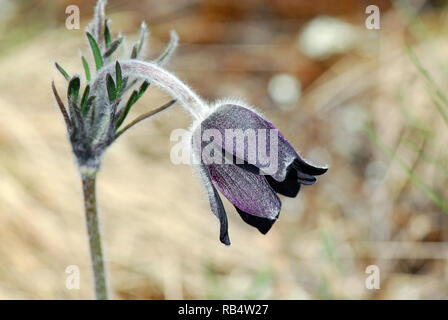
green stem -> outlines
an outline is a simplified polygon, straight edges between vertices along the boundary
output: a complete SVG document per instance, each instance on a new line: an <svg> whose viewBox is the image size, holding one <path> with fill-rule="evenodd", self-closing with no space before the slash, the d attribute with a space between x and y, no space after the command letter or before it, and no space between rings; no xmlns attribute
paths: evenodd
<svg viewBox="0 0 448 320"><path fill-rule="evenodd" d="M95 289L96 299L101 300L108 300L108 289L106 272L104 263L104 259L102 247L100 226L99 219L99 214L97 209L96 194L96 172L92 173L81 173L82 180L84 199L86 219L92 266L95 284Z"/></svg>

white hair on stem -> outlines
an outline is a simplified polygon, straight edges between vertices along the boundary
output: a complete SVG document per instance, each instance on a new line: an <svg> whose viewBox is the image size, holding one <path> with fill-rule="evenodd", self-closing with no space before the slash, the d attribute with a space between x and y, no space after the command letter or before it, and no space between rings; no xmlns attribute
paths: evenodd
<svg viewBox="0 0 448 320"><path fill-rule="evenodd" d="M89 31L92 35L97 41L99 46L103 45L101 44L103 23L105 19L105 7L107 4L107 0L98 0L98 1L95 7L93 19L89 24L87 27L86 31Z"/></svg>
<svg viewBox="0 0 448 320"><path fill-rule="evenodd" d="M139 57L142 57L146 55L150 48L149 47L150 41L149 43L150 36L150 32L148 27L146 23L143 20L140 27L139 40L141 48L140 47Z"/></svg>
<svg viewBox="0 0 448 320"><path fill-rule="evenodd" d="M179 40L177 33L173 30L171 30L170 35L170 41L168 45L167 45L165 49L156 60L157 63L162 66L168 61L175 51L178 45L178 38Z"/></svg>
<svg viewBox="0 0 448 320"><path fill-rule="evenodd" d="M119 61L122 71L123 77L136 78L144 79L154 84L170 94L174 98L188 111L197 119L203 118L204 111L208 110L208 105L191 89L174 75L170 72L162 68L155 63L136 60L125 60ZM105 83L105 79L107 74L115 75L115 63L110 63L99 71L92 82L92 92L102 92L100 86Z"/></svg>

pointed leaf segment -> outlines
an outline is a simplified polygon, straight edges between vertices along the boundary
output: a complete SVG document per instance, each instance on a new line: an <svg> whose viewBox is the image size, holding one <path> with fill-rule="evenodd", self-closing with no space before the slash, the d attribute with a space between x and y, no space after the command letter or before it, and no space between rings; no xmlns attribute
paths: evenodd
<svg viewBox="0 0 448 320"><path fill-rule="evenodd" d="M103 65L103 59L101 53L101 52L97 43L93 36L88 32L86 32L87 37L89 41L94 58L96 66L96 70L100 70Z"/></svg>

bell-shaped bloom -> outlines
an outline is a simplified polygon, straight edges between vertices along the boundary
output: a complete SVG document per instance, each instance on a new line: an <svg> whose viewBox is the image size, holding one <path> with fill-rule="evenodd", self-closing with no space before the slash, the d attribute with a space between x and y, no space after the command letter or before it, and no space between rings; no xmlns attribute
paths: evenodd
<svg viewBox="0 0 448 320"><path fill-rule="evenodd" d="M301 158L291 145L275 127L252 108L243 105L239 102L219 103L209 111L201 122L192 128L192 141L193 159L197 164L208 193L211 209L220 221L220 239L223 244L230 245L227 216L218 191L222 194L232 203L243 220L250 225L258 229L261 233L266 234L278 218L281 208L281 202L277 194L289 197L296 197L302 185L312 185L317 181L315 176L324 174L328 168L315 166Z"/></svg>

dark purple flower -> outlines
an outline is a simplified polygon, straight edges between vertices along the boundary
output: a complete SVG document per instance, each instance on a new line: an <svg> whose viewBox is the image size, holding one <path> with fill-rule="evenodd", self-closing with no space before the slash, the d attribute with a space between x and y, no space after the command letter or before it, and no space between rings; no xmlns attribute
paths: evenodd
<svg viewBox="0 0 448 320"><path fill-rule="evenodd" d="M302 185L313 185L316 181L316 175L322 175L327 171L328 167L317 167L307 162L300 157L291 145L273 125L251 108L229 102L214 107L204 119L192 131L192 140L193 156L198 164L203 182L206 186L212 211L218 218L220 222L220 239L223 244L230 245L227 216L217 189L233 204L243 220L264 234L268 232L278 217L281 209L281 202L276 193L289 197L296 197ZM265 155L264 160L270 159L264 162L260 154Z"/></svg>

